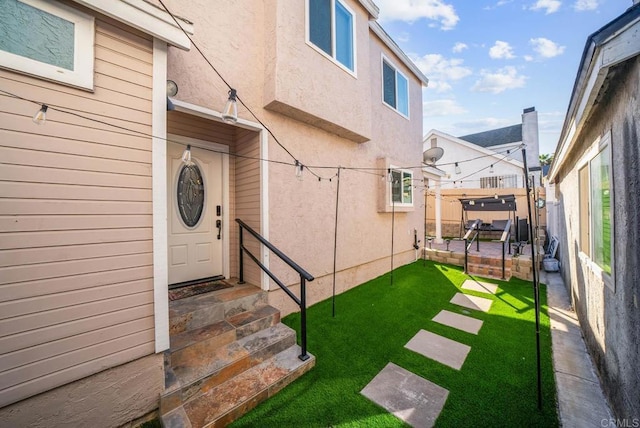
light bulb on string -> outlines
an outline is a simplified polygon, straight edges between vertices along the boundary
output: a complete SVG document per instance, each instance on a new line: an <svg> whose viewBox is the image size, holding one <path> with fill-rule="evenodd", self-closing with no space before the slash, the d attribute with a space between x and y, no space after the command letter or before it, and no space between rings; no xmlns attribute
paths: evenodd
<svg viewBox="0 0 640 428"><path fill-rule="evenodd" d="M387 172L387 182L391 183L393 181L393 177L392 174L391 169L388 169Z"/></svg>
<svg viewBox="0 0 640 428"><path fill-rule="evenodd" d="M295 162L295 174L298 179L298 180L302 181L303 179L303 177L304 165L302 164L297 160Z"/></svg>
<svg viewBox="0 0 640 428"><path fill-rule="evenodd" d="M46 120L46 113L48 109L48 107L46 104L42 104L41 107L36 113L33 117L32 120L35 124L40 125L44 124Z"/></svg>
<svg viewBox="0 0 640 428"><path fill-rule="evenodd" d="M494 199L498 199L498 195L496 192L494 195Z"/></svg>
<svg viewBox="0 0 640 428"><path fill-rule="evenodd" d="M461 168L459 166L458 162L455 162L455 173L457 174L461 174Z"/></svg>
<svg viewBox="0 0 640 428"><path fill-rule="evenodd" d="M187 146L182 155L182 162L187 165L192 163L191 158L191 145L187 145Z"/></svg>
<svg viewBox="0 0 640 428"><path fill-rule="evenodd" d="M226 123L230 124L234 124L238 121L237 104L237 91L233 88L228 91L229 96L221 115L222 120Z"/></svg>
<svg viewBox="0 0 640 428"><path fill-rule="evenodd" d="M492 163L490 166L489 173L493 174L494 172L494 167Z"/></svg>

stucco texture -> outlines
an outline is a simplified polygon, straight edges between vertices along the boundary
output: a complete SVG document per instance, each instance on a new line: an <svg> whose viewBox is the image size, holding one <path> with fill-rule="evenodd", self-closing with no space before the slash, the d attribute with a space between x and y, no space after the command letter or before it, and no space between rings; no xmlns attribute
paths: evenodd
<svg viewBox="0 0 640 428"><path fill-rule="evenodd" d="M640 417L640 262L640 149L638 138L640 131L640 78L640 61L637 57L618 66L608 88L595 108L578 138L582 143L569 156L559 174L559 200L560 248L558 254L562 264L565 283L570 285L569 291L581 325L588 349L596 364L606 395L617 418L638 421ZM578 167L595 144L610 130L611 134L613 188L614 205L613 212L614 227L613 283L606 284L601 275L588 257L580 252L580 223L578 181Z"/></svg>
<svg viewBox="0 0 640 428"><path fill-rule="evenodd" d="M65 427L119 427L158 408L159 397L164 388L163 354L156 354L119 366L115 367L0 409L0 426L5 427L23 427L38 428Z"/></svg>
<svg viewBox="0 0 640 428"><path fill-rule="evenodd" d="M268 168L267 180L261 183L267 190L262 194L260 203L268 213L268 224L261 224L261 230L271 242L317 279L308 286L308 305L331 295L337 186L337 167L377 168L380 161L397 166L418 166L413 171L416 185L421 184L422 136L422 83L369 28L369 16L358 0L345 1L355 15L356 73L349 73L306 41L305 2L300 0L274 0L252 3L252 7L234 7L236 2L220 1L214 13L209 13L210 3L200 0L190 0L187 19L194 21L194 40L230 85L238 90L238 95L278 139L268 134L268 147L263 156L273 162L261 164L261 168ZM338 290L345 290L390 270L392 213L378 211L380 193L388 186L380 170L355 171L342 169L340 177L337 253ZM221 110L226 100L227 87L198 53L169 49L168 78L177 82L180 89L176 98L217 111ZM396 267L414 260L414 228L419 238L423 236L422 192L414 188L413 207L396 212L394 219L394 263ZM382 54L409 79L409 119L382 102ZM297 287L299 276L272 255L268 260L269 267L285 284ZM270 301L286 314L294 309L272 282ZM306 167L302 180L296 179L292 158L278 142ZM167 6L177 12L186 9L183 1L169 0ZM258 120L239 104L239 117L254 122Z"/></svg>

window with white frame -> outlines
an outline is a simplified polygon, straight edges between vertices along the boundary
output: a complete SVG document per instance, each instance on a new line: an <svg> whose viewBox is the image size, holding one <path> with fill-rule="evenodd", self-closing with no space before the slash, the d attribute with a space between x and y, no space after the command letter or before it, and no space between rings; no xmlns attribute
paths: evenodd
<svg viewBox="0 0 640 428"><path fill-rule="evenodd" d="M307 0L308 38L309 43L351 72L355 72L355 41L354 30L355 16L352 10L341 0Z"/></svg>
<svg viewBox="0 0 640 428"><path fill-rule="evenodd" d="M94 18L73 8L60 3L41 0L2 0L0 10L0 66L66 84L93 90L94 44Z"/></svg>
<svg viewBox="0 0 640 428"><path fill-rule="evenodd" d="M408 118L409 116L409 103L408 80L404 74L403 74L385 58L383 56L382 63L382 82L383 86L382 90L383 96L383 102L390 107L397 111L402 115Z"/></svg>
<svg viewBox="0 0 640 428"><path fill-rule="evenodd" d="M610 276L612 275L613 253L613 244L612 235L613 231L612 202L611 157L610 134L608 134L600 141L597 151L578 172L580 198L579 202L580 224L580 250L594 262L602 271Z"/></svg>
<svg viewBox="0 0 640 428"><path fill-rule="evenodd" d="M391 169L390 173L391 175L391 184L390 182L391 190L391 204L398 206L413 206L413 174L411 171L395 169Z"/></svg>

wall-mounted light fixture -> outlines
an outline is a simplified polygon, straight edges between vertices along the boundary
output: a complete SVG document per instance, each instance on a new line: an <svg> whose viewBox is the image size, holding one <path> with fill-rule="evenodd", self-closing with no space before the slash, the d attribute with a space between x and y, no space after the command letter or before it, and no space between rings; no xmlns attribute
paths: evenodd
<svg viewBox="0 0 640 428"><path fill-rule="evenodd" d="M238 121L237 104L237 91L234 89L230 89L228 93L229 96L221 115L223 121L230 124L234 124Z"/></svg>

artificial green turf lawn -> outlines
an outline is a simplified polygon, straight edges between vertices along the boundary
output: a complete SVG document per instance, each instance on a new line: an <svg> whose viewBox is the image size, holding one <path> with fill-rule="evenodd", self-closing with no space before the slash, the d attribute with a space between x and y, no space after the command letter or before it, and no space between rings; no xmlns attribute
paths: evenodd
<svg viewBox="0 0 640 428"><path fill-rule="evenodd" d="M488 280L500 286L495 296L464 290L464 293L492 298L494 302L489 313L466 311L469 315L485 321L477 336L430 321L441 309L465 315L465 309L449 302L467 277L458 267L419 261L394 270L392 286L389 273L336 296L336 318L332 317L331 298L308 308L308 350L318 359L315 368L233 424L233 427L382 427L406 426L402 422L365 398L360 392L388 362L392 362L449 390L449 395L444 408L436 422L437 427L471 426L475 427L524 426L552 427L558 425L545 286L540 287L543 411L537 410L537 396L535 316L532 283L514 279L508 282ZM471 350L460 372L408 350L403 347L421 328L471 346ZM284 323L299 331L299 313L283 318Z"/></svg>

